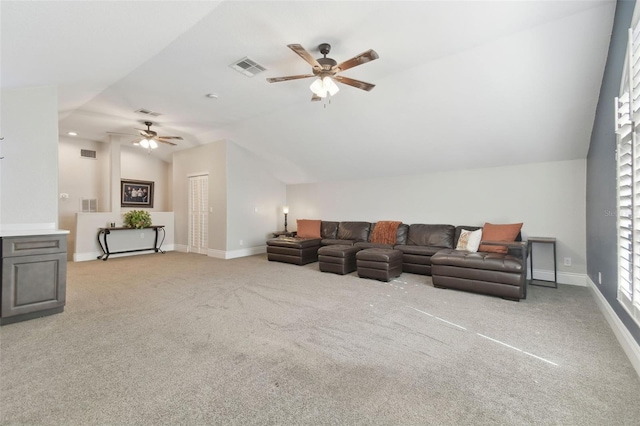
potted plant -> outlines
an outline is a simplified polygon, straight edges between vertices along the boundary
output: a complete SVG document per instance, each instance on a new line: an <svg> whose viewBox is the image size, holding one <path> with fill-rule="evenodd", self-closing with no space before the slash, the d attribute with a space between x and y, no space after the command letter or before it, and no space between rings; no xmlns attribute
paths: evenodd
<svg viewBox="0 0 640 426"><path fill-rule="evenodd" d="M124 218L124 224L126 227L139 229L151 226L152 222L151 217L148 211L142 210L132 210L123 214Z"/></svg>

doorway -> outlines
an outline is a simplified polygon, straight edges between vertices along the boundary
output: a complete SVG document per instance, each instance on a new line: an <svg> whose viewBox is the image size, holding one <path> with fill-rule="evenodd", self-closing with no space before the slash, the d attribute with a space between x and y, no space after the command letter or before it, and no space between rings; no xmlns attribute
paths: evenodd
<svg viewBox="0 0 640 426"><path fill-rule="evenodd" d="M208 246L208 175L203 175L189 176L189 225L189 252L203 254L207 254Z"/></svg>

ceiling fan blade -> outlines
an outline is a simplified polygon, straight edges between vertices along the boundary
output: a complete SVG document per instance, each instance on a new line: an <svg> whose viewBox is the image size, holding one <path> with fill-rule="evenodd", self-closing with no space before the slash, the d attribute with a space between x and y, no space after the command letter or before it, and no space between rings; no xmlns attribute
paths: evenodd
<svg viewBox="0 0 640 426"><path fill-rule="evenodd" d="M163 143L168 144L173 146L177 146L177 144L172 142L168 141L158 138L156 138L157 141Z"/></svg>
<svg viewBox="0 0 640 426"><path fill-rule="evenodd" d="M357 80L342 76L337 75L333 77L336 81L367 91L370 91L376 86L373 84Z"/></svg>
<svg viewBox="0 0 640 426"><path fill-rule="evenodd" d="M302 75L297 75L281 77L271 78L267 78L267 81L271 83L278 82L287 81L291 80L307 78L314 77L314 75L312 74L306 74Z"/></svg>
<svg viewBox="0 0 640 426"><path fill-rule="evenodd" d="M315 69L320 70L323 68L318 61L302 46L298 44L290 44L286 45L297 54Z"/></svg>
<svg viewBox="0 0 640 426"><path fill-rule="evenodd" d="M337 72L343 71L354 67L374 60L379 58L378 53L371 49L364 52L331 68Z"/></svg>
<svg viewBox="0 0 640 426"><path fill-rule="evenodd" d="M170 139L179 140L183 140L183 138L179 136L157 136L157 139Z"/></svg>
<svg viewBox="0 0 640 426"><path fill-rule="evenodd" d="M323 99L314 93L312 96L311 101L313 102L320 101Z"/></svg>

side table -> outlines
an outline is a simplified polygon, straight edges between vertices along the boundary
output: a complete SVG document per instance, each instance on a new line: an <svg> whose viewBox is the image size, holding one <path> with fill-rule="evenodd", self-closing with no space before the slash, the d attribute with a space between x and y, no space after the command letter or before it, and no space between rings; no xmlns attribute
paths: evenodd
<svg viewBox="0 0 640 426"><path fill-rule="evenodd" d="M528 251L530 254L530 285L541 286L551 288L558 288L557 277L556 243L556 238L550 237L529 237L527 240ZM546 280L534 279L533 274L533 252L532 247L534 243L547 244L551 244L553 249L554 278L554 281Z"/></svg>

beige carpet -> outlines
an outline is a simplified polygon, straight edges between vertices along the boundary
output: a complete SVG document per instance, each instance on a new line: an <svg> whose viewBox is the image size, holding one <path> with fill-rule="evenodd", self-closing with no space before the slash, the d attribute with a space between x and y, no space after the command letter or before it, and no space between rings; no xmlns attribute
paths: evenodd
<svg viewBox="0 0 640 426"><path fill-rule="evenodd" d="M429 277L407 274L390 283L318 272L317 263L301 267L267 261L264 255L226 261L174 252L68 264L67 306L63 314L0 327L0 399L2 424L53 424L57 425L118 424L270 424L289 425L412 424L475 425L490 424L637 425L640 420L640 381L586 288L561 285L557 290L530 286L528 300L517 303L486 296L432 288Z"/></svg>

